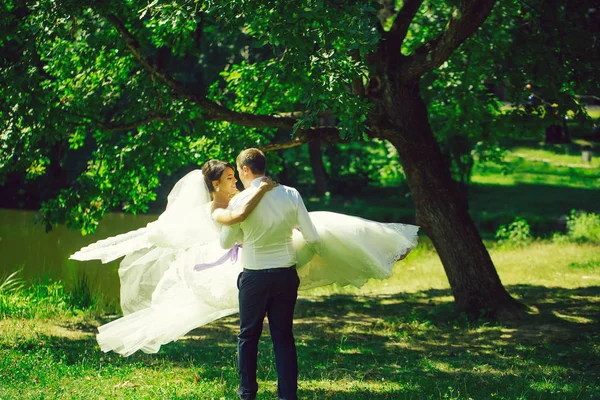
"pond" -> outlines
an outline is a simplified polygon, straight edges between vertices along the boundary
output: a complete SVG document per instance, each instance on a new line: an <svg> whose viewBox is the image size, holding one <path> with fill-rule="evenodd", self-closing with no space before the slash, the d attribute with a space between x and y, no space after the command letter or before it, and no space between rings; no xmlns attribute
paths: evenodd
<svg viewBox="0 0 600 400"><path fill-rule="evenodd" d="M134 216L129 214L113 213L106 215L99 225L95 235L82 236L79 231L59 226L46 234L45 225L34 223L35 211L0 209L0 277L2 281L11 273L23 267L23 278L28 282L62 280L68 288L83 275L86 275L92 292L101 291L107 300L117 300L119 295L119 281L117 271L120 260L105 264L98 261L81 262L67 259L76 251L98 240L137 229L156 219L158 215L142 215Z"/></svg>

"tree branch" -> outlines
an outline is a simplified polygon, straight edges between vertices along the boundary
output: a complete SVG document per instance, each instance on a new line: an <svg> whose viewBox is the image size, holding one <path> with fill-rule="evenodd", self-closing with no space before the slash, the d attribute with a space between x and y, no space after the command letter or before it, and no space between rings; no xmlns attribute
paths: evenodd
<svg viewBox="0 0 600 400"><path fill-rule="evenodd" d="M381 6L377 12L377 16L379 23L375 25L382 38L385 34L385 28L386 24L390 17L394 14L395 10L395 0L379 0L376 2L380 3L380 7Z"/></svg>
<svg viewBox="0 0 600 400"><path fill-rule="evenodd" d="M405 79L410 80L418 79L425 73L436 69L446 61L455 49L459 46L477 30L489 15L496 1L497 0L461 0L459 6L454 12L444 31L436 38L422 45L411 54L403 64L403 69L400 73Z"/></svg>
<svg viewBox="0 0 600 400"><path fill-rule="evenodd" d="M282 112L271 115L275 117L286 118L292 118L297 120L298 119L303 118L306 114L306 112L302 111L294 111L290 112ZM330 110L324 110L326 111L321 111L317 113L316 114L317 119L318 118L330 116L333 114Z"/></svg>
<svg viewBox="0 0 600 400"><path fill-rule="evenodd" d="M168 86L174 91L183 95L186 97L190 97L190 95L183 84L161 72L153 62L143 54L141 47L139 42L127 28L125 25L115 14L107 13L105 17L116 29L122 38L132 54L148 72Z"/></svg>
<svg viewBox="0 0 600 400"><path fill-rule="evenodd" d="M147 116L147 117L137 121L134 121L122 124L115 124L111 122L105 122L95 117L87 115L74 114L70 114L81 119L86 119L90 120L97 125L103 129L114 132L119 131L133 130L138 127L144 126L151 122L158 121L165 121L172 119L169 116L160 114Z"/></svg>
<svg viewBox="0 0 600 400"><path fill-rule="evenodd" d="M363 79L362 76L358 76L352 79L352 89L353 93L354 93L361 97L366 97L366 90L363 83ZM355 62L359 62L361 61L361 57L359 52L357 51L353 51L349 54Z"/></svg>
<svg viewBox="0 0 600 400"><path fill-rule="evenodd" d="M264 152L274 151L278 150L282 150L299 146L308 142L298 138L294 138L285 142L273 143L257 147Z"/></svg>
<svg viewBox="0 0 600 400"><path fill-rule="evenodd" d="M171 77L159 70L153 61L144 55L140 43L119 18L115 14L107 13L105 17L116 29L134 57L151 75L165 84L176 93L197 104L205 111L203 119L206 121L225 121L244 126L261 128L263 127L286 128L292 128L297 121L293 118L280 116L260 115L255 114L238 112L230 110L217 103L190 91L184 84Z"/></svg>
<svg viewBox="0 0 600 400"><path fill-rule="evenodd" d="M203 117L203 121L225 121L242 126L260 128L284 128L291 129L297 121L296 119L285 116L273 115L264 115L238 112L230 110L207 99L206 102L199 103L203 109L207 111Z"/></svg>
<svg viewBox="0 0 600 400"><path fill-rule="evenodd" d="M171 117L164 115L154 115L138 121L135 121L120 125L116 125L111 123L101 125L103 128L110 131L121 131L130 130L134 129L138 127L144 126L151 122L158 121L163 121L170 120Z"/></svg>
<svg viewBox="0 0 600 400"><path fill-rule="evenodd" d="M297 131L296 137L287 141L283 142L269 144L259 147L263 152L287 149L294 147L319 139L331 143L341 142L338 128L332 127L319 127L317 128L312 128L301 131Z"/></svg>
<svg viewBox="0 0 600 400"><path fill-rule="evenodd" d="M399 50L408 32L409 26L423 3L423 0L405 0L403 6L397 13L390 31L384 34L384 39L388 40L388 44L391 48L395 48Z"/></svg>

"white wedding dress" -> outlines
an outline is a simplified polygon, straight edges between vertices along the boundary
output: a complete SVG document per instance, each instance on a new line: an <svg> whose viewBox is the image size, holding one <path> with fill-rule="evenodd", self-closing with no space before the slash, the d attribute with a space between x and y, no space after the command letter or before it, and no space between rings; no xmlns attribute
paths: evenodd
<svg viewBox="0 0 600 400"><path fill-rule="evenodd" d="M139 350L148 353L156 353L162 345L176 340L191 330L238 311L237 275L242 271L241 263L230 258L218 265L211 265L229 251L221 249L219 243L219 226L211 219L209 195L201 170L194 170L177 183L169 195L167 209L157 220L140 229L100 241L83 248L69 258L77 260L98 259L105 263L124 256L119 269L123 317L99 327L98 342L104 352L112 351L128 356ZM299 232L295 230L293 238L298 257L298 273L301 282L299 291L330 284L362 286L368 279L387 279L391 274L392 267L399 258L417 245L417 226L401 224L386 224L330 212L310 212L310 216L321 237L321 255L314 255ZM198 272L193 267L203 263L203 269Z"/></svg>

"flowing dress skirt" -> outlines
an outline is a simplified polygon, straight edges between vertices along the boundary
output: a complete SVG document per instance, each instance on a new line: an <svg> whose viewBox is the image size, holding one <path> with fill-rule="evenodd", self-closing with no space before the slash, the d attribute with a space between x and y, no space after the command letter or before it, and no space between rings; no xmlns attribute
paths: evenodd
<svg viewBox="0 0 600 400"><path fill-rule="evenodd" d="M78 251L70 258L80 260L99 259L106 262L125 256L119 268L123 317L99 327L98 342L104 352L112 351L127 356L139 350L148 353L156 353L162 345L176 340L191 330L238 311L237 277L242 270L240 263L229 260L220 265L197 272L193 269L195 265L214 262L227 252L219 247L218 238L186 248L162 247L152 231L152 222L147 227L97 242ZM385 279L391 276L393 266L401 256L417 246L417 226L401 224L382 223L331 212L311 212L310 216L321 237L321 255L314 255L299 232L295 231L293 237L298 259L297 270L301 281L299 291L331 284L360 286L370 279Z"/></svg>

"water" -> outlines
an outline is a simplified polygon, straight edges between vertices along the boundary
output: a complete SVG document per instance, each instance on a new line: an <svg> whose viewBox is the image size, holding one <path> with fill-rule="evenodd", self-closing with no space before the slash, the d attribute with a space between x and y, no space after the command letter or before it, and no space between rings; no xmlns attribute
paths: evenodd
<svg viewBox="0 0 600 400"><path fill-rule="evenodd" d="M35 211L0 209L0 280L23 266L23 278L28 282L52 280L62 280L68 288L85 273L93 293L99 289L107 300L117 300L119 295L119 281L117 272L119 260L104 265L99 261L88 261L82 262L67 259L70 255L81 248L98 240L137 229L156 219L157 215L143 215L135 216L127 214L113 213L105 216L94 235L82 236L79 231L68 229L63 226L56 227L50 232L46 234L44 225L34 223Z"/></svg>

